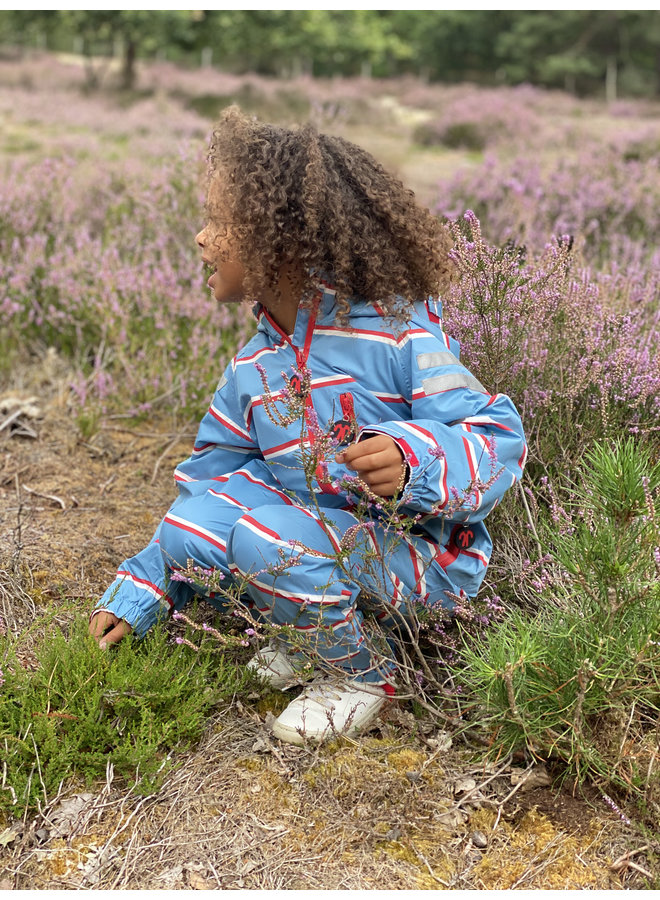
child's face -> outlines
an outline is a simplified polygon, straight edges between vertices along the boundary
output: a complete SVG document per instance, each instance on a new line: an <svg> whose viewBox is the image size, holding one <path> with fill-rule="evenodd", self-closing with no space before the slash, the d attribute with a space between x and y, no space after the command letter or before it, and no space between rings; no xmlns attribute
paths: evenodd
<svg viewBox="0 0 660 900"><path fill-rule="evenodd" d="M227 303L243 301L244 296L244 288L245 270L242 264L237 258L235 243L232 237L231 224L210 220L195 239L202 250L202 260L214 270L207 282L217 301ZM208 206L211 211L222 209L222 185L217 177L209 187Z"/></svg>

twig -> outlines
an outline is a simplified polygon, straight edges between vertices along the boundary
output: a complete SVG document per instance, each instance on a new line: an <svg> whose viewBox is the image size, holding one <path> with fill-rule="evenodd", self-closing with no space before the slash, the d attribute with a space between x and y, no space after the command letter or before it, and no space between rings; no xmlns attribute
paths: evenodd
<svg viewBox="0 0 660 900"><path fill-rule="evenodd" d="M24 484L21 486L23 490L32 495L45 499L51 500L60 505L63 510L66 510L66 506L64 502L60 497L40 492L33 489Z"/></svg>
<svg viewBox="0 0 660 900"><path fill-rule="evenodd" d="M19 407L4 420L0 426L0 431L4 430L4 429L10 425L23 413L23 409Z"/></svg>
<svg viewBox="0 0 660 900"><path fill-rule="evenodd" d="M150 483L153 484L155 483L160 465L164 458L175 445L184 438L186 434L186 429L190 426L187 424L184 429L174 436L172 440L167 445L158 458L155 464Z"/></svg>
<svg viewBox="0 0 660 900"><path fill-rule="evenodd" d="M517 486L524 506L528 522L536 543L539 557L543 556L543 549L537 532L535 526L527 500L524 489L520 481Z"/></svg>
<svg viewBox="0 0 660 900"><path fill-rule="evenodd" d="M630 858L649 849L651 845L647 844L636 849L625 852L614 862L609 866L613 870L617 870L630 864Z"/></svg>
<svg viewBox="0 0 660 900"><path fill-rule="evenodd" d="M654 875L646 869L639 865L629 860L624 864L629 868L631 868L639 872L644 875L650 879L654 879Z"/></svg>
<svg viewBox="0 0 660 900"><path fill-rule="evenodd" d="M417 849L411 840L411 848L415 854L426 867L431 877L440 884L447 888L451 888L450 884L439 877L435 874L430 864L424 855Z"/></svg>
<svg viewBox="0 0 660 900"><path fill-rule="evenodd" d="M508 802L527 781L532 770L536 764L533 761L528 767L518 783L514 787L500 803L498 805L501 809L507 801Z"/></svg>
<svg viewBox="0 0 660 900"><path fill-rule="evenodd" d="M103 482L100 488L100 493L102 496L105 492L115 480L117 476L117 472L113 472L107 480Z"/></svg>

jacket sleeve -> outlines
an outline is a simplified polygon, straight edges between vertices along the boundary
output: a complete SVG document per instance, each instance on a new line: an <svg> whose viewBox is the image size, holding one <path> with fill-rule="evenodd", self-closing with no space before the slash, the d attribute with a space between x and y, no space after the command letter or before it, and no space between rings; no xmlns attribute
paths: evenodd
<svg viewBox="0 0 660 900"><path fill-rule="evenodd" d="M233 368L231 363L218 383L213 399L200 424L191 455L173 473L181 494L188 495L198 493L195 484L239 469L250 459L262 457L255 435L245 422L237 398Z"/></svg>
<svg viewBox="0 0 660 900"><path fill-rule="evenodd" d="M382 422L362 429L361 438L366 432L383 433L393 438L403 453L409 468L409 474L400 503L407 509L427 515L439 514L456 522L481 521L497 504L506 490L521 476L527 451L521 420L512 401L503 394L491 395L448 348L429 332L427 338L407 341L405 348L401 349L404 381L408 382L411 420Z"/></svg>

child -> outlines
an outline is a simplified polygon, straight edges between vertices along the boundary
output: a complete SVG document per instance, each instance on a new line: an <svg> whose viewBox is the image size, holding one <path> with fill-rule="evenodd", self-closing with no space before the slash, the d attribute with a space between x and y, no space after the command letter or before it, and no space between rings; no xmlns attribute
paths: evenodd
<svg viewBox="0 0 660 900"><path fill-rule="evenodd" d="M189 584L169 577L189 564L222 573L226 583L250 575L244 600L258 618L295 629L297 650L284 640L271 641L249 664L275 687L290 687L304 658L326 660L342 678L313 680L273 724L275 736L294 743L364 730L394 690L395 666L375 651L363 626L363 598L381 595L380 625L391 633L412 610L410 598L451 609L455 596L474 597L483 579L492 545L482 520L522 472L526 450L520 418L508 397L490 394L459 362L457 344L443 332L437 297L450 280L449 239L442 225L366 152L343 139L319 134L311 127L293 130L257 123L231 107L215 129L210 150L206 226L195 238L212 273L207 283L220 304L252 300L258 324L256 335L234 358L220 380L190 456L174 473L180 493L145 550L125 561L94 612L89 630L104 647L134 630L141 636L168 611L181 608L196 592ZM406 537L397 536L378 517L376 502L369 529L358 528L346 475L374 499L400 497L400 509L418 520ZM318 439L320 424L330 423L337 452L316 467L309 488L299 450ZM365 547L378 550L386 561L379 578L365 561ZM287 416L284 400L299 405L300 417ZM332 555L348 547L343 573Z"/></svg>

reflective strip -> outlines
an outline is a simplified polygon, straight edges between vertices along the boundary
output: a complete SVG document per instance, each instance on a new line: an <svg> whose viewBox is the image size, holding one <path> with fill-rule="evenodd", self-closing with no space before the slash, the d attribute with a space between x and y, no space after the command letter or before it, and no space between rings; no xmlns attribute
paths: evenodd
<svg viewBox="0 0 660 900"><path fill-rule="evenodd" d="M422 380L422 386L427 396L428 395L459 388L468 388L486 394L488 393L478 380L468 373L450 373Z"/></svg>
<svg viewBox="0 0 660 900"><path fill-rule="evenodd" d="M445 350L440 352L422 353L417 355L417 364L419 369L425 369L442 366L451 365L461 365L460 360L452 353Z"/></svg>

